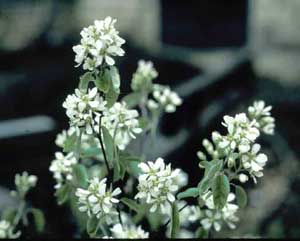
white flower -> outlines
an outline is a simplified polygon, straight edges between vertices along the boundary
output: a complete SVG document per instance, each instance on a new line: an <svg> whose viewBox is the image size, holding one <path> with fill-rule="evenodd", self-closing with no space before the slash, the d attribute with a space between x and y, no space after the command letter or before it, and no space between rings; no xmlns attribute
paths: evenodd
<svg viewBox="0 0 300 241"><path fill-rule="evenodd" d="M261 153L257 154L260 150L260 145L258 144L254 144L252 147L250 152L243 154L241 158L243 167L247 170L248 170L250 175L251 175L255 182L256 184L256 177L260 177L263 176L262 170L268 160L267 156L265 154Z"/></svg>
<svg viewBox="0 0 300 241"><path fill-rule="evenodd" d="M55 186L55 190L61 187L63 183L67 180L72 180L73 176L72 175L72 168L77 162L73 152L69 153L65 156L64 154L60 152L56 152L55 155L55 159L51 163L49 170L52 172L55 179L57 183Z"/></svg>
<svg viewBox="0 0 300 241"><path fill-rule="evenodd" d="M204 214L204 218L200 221L203 227L203 228L208 230L212 227L215 227L214 228L217 232L221 230L223 221L227 224L229 228L233 229L236 227L235 224L239 219L236 215L237 209L238 211L238 207L236 204L230 203L235 200L235 196L233 193L229 193L227 200L227 202L223 208L222 209L222 210L215 209L214 203L213 201L213 197L210 191L208 192L202 196L202 198L205 202L205 204L208 208L208 210L205 210Z"/></svg>
<svg viewBox="0 0 300 241"><path fill-rule="evenodd" d="M270 135L274 134L275 123L275 119L272 117L270 112L272 108L272 106L266 106L264 101L260 101L262 100L258 101L254 101L253 106L250 106L248 109L249 116L253 119L256 119L257 123L257 127L261 129L261 131L265 133L266 134Z"/></svg>
<svg viewBox="0 0 300 241"><path fill-rule="evenodd" d="M90 184L87 190L86 189L78 188L75 194L79 199L79 206L80 204L79 211L82 212L86 212L90 218L93 214L98 218L105 217L110 218L109 215L116 215L115 206L120 201L114 197L118 195L122 192L119 187L114 190L107 190L107 185L106 183L107 179L105 178L100 181L98 177L94 177L90 182Z"/></svg>
<svg viewBox="0 0 300 241"><path fill-rule="evenodd" d="M22 174L16 174L15 177L15 183L17 191L20 195L24 197L28 191L32 188L36 186L37 180L37 176L33 175L29 175L25 170ZM13 196L17 194L15 193L17 192L13 191L11 193Z"/></svg>
<svg viewBox="0 0 300 241"><path fill-rule="evenodd" d="M211 210L205 210L205 214L206 218L202 219L200 222L204 229L209 230L210 230L212 226L213 226L216 231L218 232L220 231L222 226L221 225L222 222L221 217L221 213L219 212L214 212Z"/></svg>
<svg viewBox="0 0 300 241"><path fill-rule="evenodd" d="M147 104L149 109L153 108L152 109L156 106L155 103L158 105L162 106L162 107L167 113L171 113L176 111L176 107L181 105L182 103L182 99L178 96L176 92L171 91L170 87L157 84L154 84L153 87L153 96L154 100L149 100Z"/></svg>
<svg viewBox="0 0 300 241"><path fill-rule="evenodd" d="M15 239L20 237L21 233L19 230L17 233L15 233L13 232L13 228L11 224L9 224L11 223L5 220L1 220L0 223L0 239Z"/></svg>
<svg viewBox="0 0 300 241"><path fill-rule="evenodd" d="M180 169L175 169L174 172L171 168L171 164L165 165L163 158L159 158L154 162L140 163L139 166L143 173L138 178L139 183L137 188L139 192L136 194L135 199L139 199L143 200L147 203L152 205L149 212L155 212L159 207L163 213L167 212L166 211L166 205L175 201L174 193L178 190L178 186L175 182L175 178L179 175Z"/></svg>
<svg viewBox="0 0 300 241"><path fill-rule="evenodd" d="M158 76L158 74L154 67L153 68L153 63L150 61L139 60L137 69L133 76L132 80L131 87L134 91L143 90L150 90L152 87L152 80Z"/></svg>
<svg viewBox="0 0 300 241"><path fill-rule="evenodd" d="M176 185L179 187L177 188L181 188L187 185L188 183L188 174L180 169L180 172L178 174L174 179L175 186Z"/></svg>
<svg viewBox="0 0 300 241"><path fill-rule="evenodd" d="M265 116L270 116L271 114L270 112L272 108L272 106L265 106L265 102L261 100L259 101L254 101L253 106L248 107L249 116L250 115L254 117L258 117L262 115Z"/></svg>
<svg viewBox="0 0 300 241"><path fill-rule="evenodd" d="M119 223L117 224L116 224L110 229L114 238L119 239L144 239L149 238L149 233L144 231L141 227L141 226L136 227L135 225L123 225L123 226Z"/></svg>
<svg viewBox="0 0 300 241"><path fill-rule="evenodd" d="M256 127L256 120L251 121L248 119L245 113L235 115L235 117L227 116L229 115L224 116L224 122L221 124L226 127L227 127L228 135L219 137L221 136L215 134L215 138L218 143L219 147L223 149L228 147L233 150L238 147L239 152L244 153L249 152L251 143L255 141L258 136L260 135L259 131Z"/></svg>
<svg viewBox="0 0 300 241"><path fill-rule="evenodd" d="M81 135L81 147L83 150L95 147L100 148L101 148L100 145L99 139L93 136L94 135L90 135L83 133ZM77 134L76 129L75 127L71 127L67 130L64 130L60 133L57 134L55 142L57 146L63 148L66 140L71 137L74 134L78 135Z"/></svg>
<svg viewBox="0 0 300 241"><path fill-rule="evenodd" d="M248 177L247 175L243 174L239 174L238 178L239 176L239 180L242 184L243 183L247 182L249 178Z"/></svg>
<svg viewBox="0 0 300 241"><path fill-rule="evenodd" d="M75 94L68 95L64 103L63 102L63 107L66 108L66 113L70 120L70 125L77 128L84 127L85 132L88 134L92 134L93 130L92 130L94 123L94 115L96 115L103 111L105 108L106 103L103 99L99 94L96 87L92 88L94 89L89 89L87 94L78 89L75 89Z"/></svg>
<svg viewBox="0 0 300 241"><path fill-rule="evenodd" d="M131 140L136 138L136 134L141 134L142 130L139 126L139 122L137 118L139 115L137 111L133 109L128 109L125 102L116 102L108 111L104 112L104 115L101 120L101 124L107 128L111 135L114 139L116 144L120 150L124 150ZM99 123L99 117L97 117L95 121ZM100 127L96 127L96 131L98 131Z"/></svg>
<svg viewBox="0 0 300 241"><path fill-rule="evenodd" d="M125 52L121 47L126 41L119 36L119 32L115 28L116 19L112 19L111 17L106 17L103 21L95 20L94 25L84 28L80 33L82 38L80 44L73 47L73 51L76 52L75 61L79 67L83 63L83 69L92 71L94 70L105 62L108 65L113 65L116 63L112 57L117 56L123 56Z"/></svg>

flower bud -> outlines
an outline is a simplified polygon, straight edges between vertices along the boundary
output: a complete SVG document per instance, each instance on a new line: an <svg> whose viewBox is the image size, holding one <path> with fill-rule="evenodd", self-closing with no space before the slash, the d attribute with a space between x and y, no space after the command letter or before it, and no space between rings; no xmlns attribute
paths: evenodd
<svg viewBox="0 0 300 241"><path fill-rule="evenodd" d="M242 184L243 183L247 182L249 178L248 177L248 176L244 174L240 174L239 176L239 180Z"/></svg>

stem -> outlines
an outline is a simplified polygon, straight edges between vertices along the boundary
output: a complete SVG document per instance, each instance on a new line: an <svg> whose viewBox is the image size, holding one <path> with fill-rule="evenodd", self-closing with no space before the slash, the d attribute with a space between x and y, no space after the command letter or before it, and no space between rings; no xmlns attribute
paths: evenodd
<svg viewBox="0 0 300 241"><path fill-rule="evenodd" d="M102 115L100 115L99 120L99 139L102 151L104 158L105 163L108 173L109 177L111 173L110 167L109 169L109 164L107 158L106 153L104 149L104 146L102 138L102 130L101 125Z"/></svg>
<svg viewBox="0 0 300 241"><path fill-rule="evenodd" d="M180 212L185 209L188 205L187 203L186 205L185 205L181 208L177 211ZM171 219L170 219L162 226L165 227L171 222Z"/></svg>
<svg viewBox="0 0 300 241"><path fill-rule="evenodd" d="M123 224L121 216L121 213L119 207L120 206L117 206L118 216L119 221L122 226Z"/></svg>
<svg viewBox="0 0 300 241"><path fill-rule="evenodd" d="M19 207L18 205L17 213L12 223L14 225L12 226L17 226L20 220L21 219L25 209L26 203L24 199L23 198L20 202Z"/></svg>
<svg viewBox="0 0 300 241"><path fill-rule="evenodd" d="M80 129L79 134L79 136L77 141L76 150L75 156L77 161L79 162L81 149L81 142L82 136L82 132Z"/></svg>

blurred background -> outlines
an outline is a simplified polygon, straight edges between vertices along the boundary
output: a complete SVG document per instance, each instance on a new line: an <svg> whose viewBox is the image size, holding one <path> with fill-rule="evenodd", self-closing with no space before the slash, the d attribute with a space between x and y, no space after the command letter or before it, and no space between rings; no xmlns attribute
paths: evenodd
<svg viewBox="0 0 300 241"><path fill-rule="evenodd" d="M300 178L299 174L300 124L300 0L229 0L225 1L211 0L150 0L29 0L25 1L9 0L0 0L0 163L0 208L14 204L8 194L13 187L14 174L25 170L39 177L38 187L30 194L29 199L33 205L46 211L47 224L44 237L73 237L76 228L67 207L57 207L53 192L54 182L48 168L57 148L54 143L56 134L69 126L62 105L65 98L77 85L81 70L74 67L74 54L71 47L80 41L79 31L85 26L92 24L93 20L111 16L118 19L116 27L127 42L124 46L127 55L117 61L122 78L122 96L130 91L130 81L139 59L152 60L159 73L156 83L169 84L185 101L175 114L168 114L161 119L156 148L146 153L149 160L161 156L190 174L190 186L196 185L203 174L199 168L196 153L201 147L202 138L209 137L212 130L221 130L221 121L224 114L233 114L244 111L256 99L262 99L273 106L273 114L276 119L276 134L270 138L263 137L261 141L269 158L264 178L259 179L258 185L247 184L250 202L247 208L240 212L241 221L235 231L224 230L219 236L229 236L241 237L248 234L264 237L283 238L300 238ZM25 230L29 238L38 235Z"/></svg>

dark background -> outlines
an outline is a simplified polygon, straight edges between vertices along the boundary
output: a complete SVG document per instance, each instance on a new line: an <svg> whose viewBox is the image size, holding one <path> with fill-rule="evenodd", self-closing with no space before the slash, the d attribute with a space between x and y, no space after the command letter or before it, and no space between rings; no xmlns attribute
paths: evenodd
<svg viewBox="0 0 300 241"><path fill-rule="evenodd" d="M101 19L108 15L118 19L117 29L120 23L120 35L127 40L125 47L126 55L117 62L122 78L122 96L130 91L130 81L139 59L152 60L159 73L156 83L167 84L177 91L184 101L175 114L167 114L161 119L156 148L147 151L149 159L161 156L190 174L190 185L196 185L202 176L202 172L198 167L196 153L201 147L202 139L209 136L213 130L222 131L221 122L223 115L246 111L246 107L256 99L262 99L274 107L272 112L276 120L276 134L269 138L262 138L261 141L269 158L264 178L259 179L258 185L247 184L251 204L240 213L241 221L236 231L225 231L219 235L243 236L247 233L264 237L300 237L299 222L300 209L299 146L300 133L299 128L299 78L297 74L290 76L298 66L299 61L293 61L283 73L278 71L277 64L278 60L284 64L290 53L294 56L300 49L296 37L284 38L283 43L281 36L287 36L275 23L264 32L264 26L273 21L265 19L254 18L257 10L260 6L253 6L253 1L182 1L178 0L144 1L128 1L125 9L123 1L75 1L14 1L0 1L0 160L1 164L0 187L0 203L10 202L6 190L13 188L14 174L25 170L39 176L38 187L29 195L30 203L46 211L47 225L44 237L72 237L75 233L75 226L67 208L57 206L53 193L54 182L48 168L57 148L54 143L56 134L69 126L62 104L66 96L77 86L79 77L82 72L79 68L74 68L74 54L71 47L79 41L79 32L83 26L91 24L93 19ZM278 1L262 1L270 4L262 6L266 12L275 15L280 7ZM280 23L288 28L299 23L279 19ZM285 8L300 8L294 1L285 1ZM28 228L23 231L27 237L37 237ZM90 4L95 11L91 14L87 9L82 7ZM259 62L265 57L268 61ZM28 117L26 126L23 120Z"/></svg>

